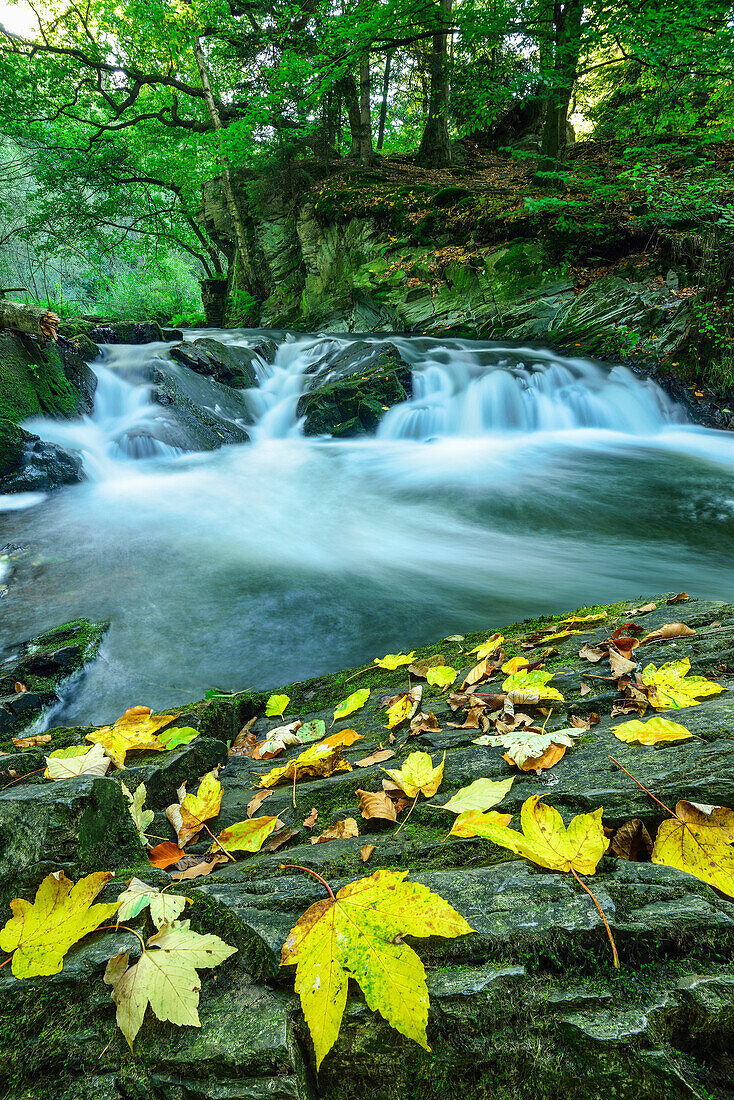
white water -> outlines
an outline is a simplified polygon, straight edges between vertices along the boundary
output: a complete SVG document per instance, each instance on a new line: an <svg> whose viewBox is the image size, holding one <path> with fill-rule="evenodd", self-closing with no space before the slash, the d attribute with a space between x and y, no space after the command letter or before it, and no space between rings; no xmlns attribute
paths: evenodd
<svg viewBox="0 0 734 1100"><path fill-rule="evenodd" d="M154 439L165 432L167 409L150 403L150 372L167 347L110 348L101 365L94 415L74 423L35 422L37 434L81 450L90 480L24 510L0 515L1 541L29 547L0 607L4 640L10 642L76 616L113 619L102 655L59 720L107 721L135 702L157 707L200 697L208 687L272 686L370 659L399 647L560 608L671 589L734 599L734 436L688 426L681 411L654 385L624 368L613 369L544 351L405 337L391 338L414 369L414 398L386 414L376 438L342 441L304 439L296 415L297 401L313 372L328 377L323 355L337 355L351 338L283 338L274 364L256 363L260 385L246 394L257 423L248 427L253 443L186 455ZM258 333L208 333L229 343L255 344Z"/></svg>

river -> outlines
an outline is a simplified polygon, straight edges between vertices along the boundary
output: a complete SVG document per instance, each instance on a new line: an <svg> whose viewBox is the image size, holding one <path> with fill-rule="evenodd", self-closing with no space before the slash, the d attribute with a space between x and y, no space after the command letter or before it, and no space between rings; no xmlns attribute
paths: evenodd
<svg viewBox="0 0 734 1100"><path fill-rule="evenodd" d="M99 379L94 414L76 422L36 421L28 426L44 438L82 451L88 481L43 499L0 499L0 542L28 548L0 608L0 643L8 644L81 615L113 622L100 656L55 721L104 723L136 703L158 708L201 697L207 688L267 688L362 662L391 651L582 604L681 589L703 596L734 599L734 435L694 427L655 384L630 372L547 351L451 339L390 337L414 371L414 397L387 413L375 438L348 441L303 438L295 407L315 361L338 352L351 337L281 336L275 363L258 362L259 386L246 395L252 412L251 443L188 454L153 438L166 410L150 402L150 365L168 357L168 345L111 346L94 367ZM206 330L207 337L252 346L260 333Z"/></svg>

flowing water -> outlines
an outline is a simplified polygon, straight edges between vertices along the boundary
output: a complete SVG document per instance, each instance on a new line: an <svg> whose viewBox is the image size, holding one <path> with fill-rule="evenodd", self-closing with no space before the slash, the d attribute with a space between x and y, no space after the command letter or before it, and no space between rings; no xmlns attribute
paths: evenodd
<svg viewBox="0 0 734 1100"><path fill-rule="evenodd" d="M658 387L631 372L536 349L417 337L390 337L414 371L414 397L387 413L375 438L351 441L305 439L295 414L298 396L352 337L281 335L275 364L256 362L259 386L247 392L253 442L204 453L185 453L163 440L166 410L150 401L150 365L167 356L168 344L109 348L95 367L99 380L94 415L72 423L43 420L29 426L44 438L81 451L89 480L45 499L0 499L0 541L28 548L0 608L0 642L7 644L74 617L110 618L113 623L98 661L57 720L107 722L136 702L158 707L201 697L206 688L268 687L373 659L377 655L470 629L491 629L524 616L670 589L734 599L734 436L694 427ZM223 342L254 346L261 333L206 332Z"/></svg>

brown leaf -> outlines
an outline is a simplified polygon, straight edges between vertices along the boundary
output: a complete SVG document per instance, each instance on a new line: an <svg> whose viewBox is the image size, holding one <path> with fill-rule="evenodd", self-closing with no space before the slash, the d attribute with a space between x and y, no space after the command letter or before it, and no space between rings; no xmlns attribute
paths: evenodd
<svg viewBox="0 0 734 1100"><path fill-rule="evenodd" d="M613 678L617 679L636 669L636 662L629 660L614 649L610 649L609 654L610 666Z"/></svg>
<svg viewBox="0 0 734 1100"><path fill-rule="evenodd" d="M597 725L601 722L600 715L596 712L590 712L589 717L589 722L591 726Z"/></svg>
<svg viewBox="0 0 734 1100"><path fill-rule="evenodd" d="M641 644L639 640L635 637L627 635L623 633L618 635L616 633L611 640L615 648L627 659L631 659L633 650Z"/></svg>
<svg viewBox="0 0 734 1100"><path fill-rule="evenodd" d="M518 765L522 771L534 771L538 774L553 767L565 754L566 750L566 746L553 743L538 758L529 758L522 763ZM503 757L511 766L516 764L508 754L503 754Z"/></svg>
<svg viewBox="0 0 734 1100"><path fill-rule="evenodd" d="M14 682L14 693L19 694L26 693L28 689L27 689L26 685L21 682Z"/></svg>
<svg viewBox="0 0 734 1100"><path fill-rule="evenodd" d="M690 598L686 592L682 592L665 602L669 605L671 605L683 602L685 602Z"/></svg>
<svg viewBox="0 0 734 1100"><path fill-rule="evenodd" d="M591 725L590 720L574 715L569 715L569 722L572 727L580 729L589 730Z"/></svg>
<svg viewBox="0 0 734 1100"><path fill-rule="evenodd" d="M233 741L228 751L230 756L250 757L257 743L258 739L256 735L251 732L253 726L257 719L255 715L242 728Z"/></svg>
<svg viewBox="0 0 734 1100"><path fill-rule="evenodd" d="M167 841L158 844L148 852L149 858L151 864L160 868L166 869L180 860L186 853L173 842Z"/></svg>
<svg viewBox="0 0 734 1100"><path fill-rule="evenodd" d="M440 732L441 728L439 723L434 713L429 711L428 715L421 711L414 716L410 721L411 737L424 732L428 733L433 732Z"/></svg>
<svg viewBox="0 0 734 1100"><path fill-rule="evenodd" d="M361 815L365 820L379 819L390 822L396 822L397 818L395 807L390 797L384 792L370 792L357 789L355 793L359 798ZM392 784L397 792L397 785Z"/></svg>
<svg viewBox="0 0 734 1100"><path fill-rule="evenodd" d="M395 751L392 749L387 749L381 748L370 755L354 762L356 767L366 767L383 762L395 756Z"/></svg>
<svg viewBox="0 0 734 1100"><path fill-rule="evenodd" d="M225 863L230 862L224 854L212 856L208 861L198 862L188 867L179 875L174 877L174 881L181 881L193 879L210 874L219 865Z"/></svg>
<svg viewBox="0 0 734 1100"><path fill-rule="evenodd" d="M591 692L591 686L586 682L582 680L579 695L583 696Z"/></svg>
<svg viewBox="0 0 734 1100"><path fill-rule="evenodd" d="M284 828L272 833L270 837L265 841L260 850L262 852L271 852L276 850L296 836L300 833L300 829L296 827L284 827Z"/></svg>
<svg viewBox="0 0 734 1100"><path fill-rule="evenodd" d="M360 857L362 862L367 862L375 849L375 845L371 844L366 844L360 848Z"/></svg>
<svg viewBox="0 0 734 1100"><path fill-rule="evenodd" d="M319 836L310 838L310 842L313 844L325 843L337 839L343 839L359 836L359 831L357 823L355 819L351 817L347 817L338 821L324 830Z"/></svg>
<svg viewBox="0 0 734 1100"><path fill-rule="evenodd" d="M583 647L579 650L579 657L586 659L593 663L599 663L606 655L606 651L598 647L595 647L585 643Z"/></svg>
<svg viewBox="0 0 734 1100"><path fill-rule="evenodd" d="M15 747L22 749L49 743L52 738L51 734L41 734L24 738L17 738L13 737L12 740Z"/></svg>
<svg viewBox="0 0 734 1100"><path fill-rule="evenodd" d="M640 607L634 608L629 611L629 616L642 615L647 614L655 610L657 606L653 601Z"/></svg>
<svg viewBox="0 0 734 1100"><path fill-rule="evenodd" d="M611 851L620 858L630 861L649 861L653 850L653 844L647 829L641 819L635 818L627 821L614 832L611 841Z"/></svg>
<svg viewBox="0 0 734 1100"><path fill-rule="evenodd" d="M497 669L497 665L488 657L474 666L467 674L461 686L462 689L478 684L491 677Z"/></svg>
<svg viewBox="0 0 734 1100"><path fill-rule="evenodd" d="M251 818L258 811L264 800L271 796L274 792L271 790L257 790L248 804L246 812L248 818Z"/></svg>
<svg viewBox="0 0 734 1100"><path fill-rule="evenodd" d="M687 624L680 622L664 624L661 628L644 636L641 640L641 644L656 640L665 640L673 638L688 636L692 636L696 634L696 630L691 628Z"/></svg>
<svg viewBox="0 0 734 1100"><path fill-rule="evenodd" d="M425 678L427 673L430 668L443 666L445 662L444 654L437 654L422 660L416 661L408 667L408 672L418 677Z"/></svg>
<svg viewBox="0 0 734 1100"><path fill-rule="evenodd" d="M303 822L304 827L308 828L312 828L315 824L318 817L318 812L317 808L313 807L308 815Z"/></svg>
<svg viewBox="0 0 734 1100"><path fill-rule="evenodd" d="M482 706L474 706L469 709L463 723L447 723L450 727L458 729L480 729L480 717L484 709Z"/></svg>

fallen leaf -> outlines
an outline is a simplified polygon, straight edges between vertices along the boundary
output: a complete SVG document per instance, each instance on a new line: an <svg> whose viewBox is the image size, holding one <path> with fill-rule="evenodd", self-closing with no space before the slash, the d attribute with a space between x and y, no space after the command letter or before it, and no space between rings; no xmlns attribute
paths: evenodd
<svg viewBox="0 0 734 1100"><path fill-rule="evenodd" d="M321 740L325 737L326 729L325 722L319 719L315 719L302 724L298 732L299 741L303 744L312 743L312 742Z"/></svg>
<svg viewBox="0 0 734 1100"><path fill-rule="evenodd" d="M495 666L490 661L488 657L474 666L468 673L461 686L462 690L468 686L472 686L481 682L492 676L496 670Z"/></svg>
<svg viewBox="0 0 734 1100"><path fill-rule="evenodd" d="M284 827L271 835L261 848L261 852L271 852L276 850L281 847L295 837L300 833L300 829L296 827Z"/></svg>
<svg viewBox="0 0 734 1100"><path fill-rule="evenodd" d="M688 601L690 598L686 592L682 592L671 598L665 602L670 605Z"/></svg>
<svg viewBox="0 0 734 1100"><path fill-rule="evenodd" d="M444 691L453 684L458 674L457 670L449 666L438 666L428 669L426 676L428 684L439 687Z"/></svg>
<svg viewBox="0 0 734 1100"><path fill-rule="evenodd" d="M674 742L689 739L693 736L687 728L660 716L656 716L645 722L634 720L612 727L612 731L619 740L630 744L635 743L646 745L651 745L663 742Z"/></svg>
<svg viewBox="0 0 734 1100"><path fill-rule="evenodd" d="M469 709L463 723L448 723L452 728L465 729L481 729L481 716L484 710L483 706L476 706Z"/></svg>
<svg viewBox="0 0 734 1100"><path fill-rule="evenodd" d="M695 803L685 800L680 800L676 806L676 816L682 820L702 828L708 827L717 829L722 840L726 843L734 843L734 811L726 807Z"/></svg>
<svg viewBox="0 0 734 1100"><path fill-rule="evenodd" d="M209 850L213 854L222 849L227 852L246 851L254 853L260 851L264 842L282 822L276 817L263 816L258 818L250 818L244 821L236 823L222 830Z"/></svg>
<svg viewBox="0 0 734 1100"><path fill-rule="evenodd" d="M252 758L256 760L263 759L269 759L278 755L287 748L301 743L299 732L303 724L299 719L289 724L277 727L269 731L265 739L257 743L252 753Z"/></svg>
<svg viewBox="0 0 734 1100"><path fill-rule="evenodd" d="M367 862L375 849L375 845L371 844L365 844L360 849L360 858L362 862Z"/></svg>
<svg viewBox="0 0 734 1100"><path fill-rule="evenodd" d="M290 697L285 694L272 694L266 703L265 712L266 717L282 717L290 701Z"/></svg>
<svg viewBox="0 0 734 1100"><path fill-rule="evenodd" d="M591 722L590 718L585 719L579 716L573 715L569 715L569 722L571 727L577 729L589 730L591 726Z"/></svg>
<svg viewBox="0 0 734 1100"><path fill-rule="evenodd" d="M42 734L23 738L12 738L13 744L16 748L22 749L32 747L39 745L46 744L52 740L52 734Z"/></svg>
<svg viewBox="0 0 734 1100"><path fill-rule="evenodd" d="M641 819L635 818L629 820L615 830L611 838L610 847L613 853L620 858L630 861L649 861L653 848L652 840L647 829Z"/></svg>
<svg viewBox="0 0 734 1100"><path fill-rule="evenodd" d="M210 874L220 865L229 862L226 855L220 853L219 856L210 856L202 862L196 862L196 856L193 863L181 870L181 873L173 880L178 882L190 880Z"/></svg>
<svg viewBox="0 0 734 1100"><path fill-rule="evenodd" d="M414 661L409 667L408 671L413 675L422 678L426 678L426 674L429 669L445 665L445 659L443 654L437 654L418 661Z"/></svg>
<svg viewBox="0 0 734 1100"><path fill-rule="evenodd" d="M0 950L8 954L13 953L11 969L17 979L55 975L62 970L64 957L70 947L112 917L117 910L118 903L91 904L98 893L113 876L111 872L95 872L81 879L75 884L65 877L63 870L48 874L38 887L33 903L17 897L10 902L12 916L0 931Z"/></svg>
<svg viewBox="0 0 734 1100"><path fill-rule="evenodd" d="M704 813L690 813L694 803L677 803L675 817L666 819L660 824L655 840L651 862L677 868L709 884L728 896L734 897L734 849L731 844L731 819L723 816L723 825L711 815ZM731 815L732 811L724 807L710 807Z"/></svg>
<svg viewBox="0 0 734 1100"><path fill-rule="evenodd" d="M502 801L510 790L514 781L514 776L508 779L497 781L481 778L462 788L447 802L441 807L454 813L461 814L469 810L484 812Z"/></svg>
<svg viewBox="0 0 734 1100"><path fill-rule="evenodd" d="M318 743L310 746L286 765L272 770L260 778L259 787L271 788L282 782L292 781L295 775L296 779L311 778L319 776L327 777L337 772L351 770L351 765L341 757L342 746L330 746L323 743Z"/></svg>
<svg viewBox="0 0 734 1100"><path fill-rule="evenodd" d="M195 729L191 727L173 727L158 735L158 739L166 750L172 750L183 745L189 744L199 736L199 732Z"/></svg>
<svg viewBox="0 0 734 1100"><path fill-rule="evenodd" d="M189 921L166 924L148 941L139 960L128 968L129 952L120 953L108 962L104 976L104 982L112 987L112 1000L117 1005L116 1021L131 1046L142 1024L148 1003L158 1019L180 1025L200 1026L198 1012L200 981L197 969L214 967L237 952L215 935L201 935L190 930Z"/></svg>
<svg viewBox="0 0 734 1100"><path fill-rule="evenodd" d="M141 706L130 707L112 726L101 727L85 735L89 742L102 744L118 767L124 767L127 752L161 751L166 747L156 735L169 726L174 724L179 714L166 714L154 715L149 708Z"/></svg>
<svg viewBox="0 0 734 1100"><path fill-rule="evenodd" d="M382 763L396 755L394 749L385 749L381 748L371 754L354 762L355 766L360 768L372 766L372 765Z"/></svg>
<svg viewBox="0 0 734 1100"><path fill-rule="evenodd" d="M387 716L388 720L386 728L392 729L409 719L415 714L420 704L422 696L422 687L417 687L391 698L387 706Z"/></svg>
<svg viewBox="0 0 734 1100"><path fill-rule="evenodd" d="M630 616L642 615L647 614L655 610L657 606L656 602L651 602L642 606L634 608L629 611Z"/></svg>
<svg viewBox="0 0 734 1100"><path fill-rule="evenodd" d="M606 651L598 647L591 646L586 642L579 652L579 657L587 660L593 663L599 663L606 655Z"/></svg>
<svg viewBox="0 0 734 1100"><path fill-rule="evenodd" d="M112 762L101 743L91 746L72 746L57 750L45 757L47 767L43 775L53 780L61 780L86 775L105 776Z"/></svg>
<svg viewBox="0 0 734 1100"><path fill-rule="evenodd" d="M573 818L567 828L564 824L561 815L553 808L541 802L541 795L532 795L524 802L521 811L521 833L506 826L499 826L492 820L483 821L491 815L479 815L471 822L476 835L483 836L543 867L553 870L569 872L572 868L579 874L594 875L600 858L609 846L602 825L602 808Z"/></svg>
<svg viewBox="0 0 734 1100"><path fill-rule="evenodd" d="M248 803L246 809L246 814L248 818L252 818L254 814L260 807L263 801L269 797L274 793L272 790L257 790L254 794L252 798Z"/></svg>
<svg viewBox="0 0 734 1100"><path fill-rule="evenodd" d="M561 760L565 754L567 746L563 744L553 743L544 750L539 757L526 759L523 763L518 765L522 771L526 772L531 771L535 771L538 775L544 770L548 770ZM505 753L502 757L510 764L516 763L509 754Z"/></svg>
<svg viewBox="0 0 734 1100"><path fill-rule="evenodd" d="M430 711L427 715L421 711L413 716L410 722L411 736L416 736L422 733L427 733L440 732L441 728L439 723L434 713Z"/></svg>
<svg viewBox="0 0 734 1100"><path fill-rule="evenodd" d="M424 752L413 752L405 759L400 770L383 769L405 794L409 798L417 797L418 793L422 793L426 797L432 797L440 786L443 776L445 757L445 752L440 764L434 768L431 756Z"/></svg>
<svg viewBox="0 0 734 1100"><path fill-rule="evenodd" d="M467 652L477 656L477 660L481 662L499 649L504 641L504 637L499 633L494 633L484 642Z"/></svg>
<svg viewBox="0 0 734 1100"><path fill-rule="evenodd" d="M552 700L563 700L562 694L556 689L548 686L550 681L553 677L554 673L537 669L533 671L522 670L507 677L503 683L502 689L511 699L514 704L528 704L539 701Z"/></svg>
<svg viewBox="0 0 734 1100"><path fill-rule="evenodd" d="M169 894L149 885L134 877L127 882L126 889L118 897L119 908L117 914L117 923L134 919L144 908L149 908L152 920L159 930L163 925L177 919L183 911L189 900L185 897Z"/></svg>
<svg viewBox="0 0 734 1100"><path fill-rule="evenodd" d="M358 734L354 729L348 728L344 728L324 738L321 743L333 747L349 747L354 744L359 740L363 739L363 735Z"/></svg>
<svg viewBox="0 0 734 1100"><path fill-rule="evenodd" d="M690 669L690 662L688 657L680 660L668 662L658 668L654 665L648 665L641 674L642 681L649 689L649 703L657 709L676 708L699 705L699 698L716 694L725 690L722 686L703 677L687 675Z"/></svg>
<svg viewBox="0 0 734 1100"><path fill-rule="evenodd" d="M582 697L590 693L591 691L591 686L586 682L582 680L580 687L579 694Z"/></svg>
<svg viewBox="0 0 734 1100"><path fill-rule="evenodd" d="M373 662L376 666L386 670L394 671L399 667L410 665L415 657L415 651L412 651L408 654L389 654L382 658L375 658Z"/></svg>
<svg viewBox="0 0 734 1100"><path fill-rule="evenodd" d="M314 826L317 820L318 816L318 812L317 808L313 807L303 822L303 826L310 829Z"/></svg>
<svg viewBox="0 0 734 1100"><path fill-rule="evenodd" d="M177 835L179 846L184 847L188 841L198 836L204 822L218 815L222 799L222 788L217 776L217 769L206 774L201 781L197 793L187 793L184 784L178 791L179 802L171 805L166 809L166 816Z"/></svg>
<svg viewBox="0 0 734 1100"><path fill-rule="evenodd" d="M251 757L258 740L257 735L252 732L248 727L244 727L239 733L232 743L228 751L229 756Z"/></svg>
<svg viewBox="0 0 734 1100"><path fill-rule="evenodd" d="M281 966L297 965L295 987L314 1045L317 1071L337 1038L346 1003L348 982L351 977L360 985L370 1009L379 1011L389 1025L427 1049L426 1026L429 1000L423 963L402 937L444 936L455 937L473 931L467 923L450 905L423 885L404 882L407 872L379 870L369 877L345 885L335 896L319 900L306 911L289 934L282 949Z"/></svg>
<svg viewBox="0 0 734 1100"><path fill-rule="evenodd" d="M385 792L369 792L358 789L355 792L359 798L361 816L367 820L377 819L389 822L397 822L397 817L395 807L393 802Z"/></svg>
<svg viewBox="0 0 734 1100"><path fill-rule="evenodd" d="M333 721L338 721L347 717L364 706L370 695L370 688L363 688L354 692L337 705L333 713Z"/></svg>
<svg viewBox="0 0 734 1100"><path fill-rule="evenodd" d="M318 837L311 837L309 841L313 844L325 843L337 839L342 839L355 837L359 836L359 831L356 820L351 817L347 817L338 821L324 830Z"/></svg>
<svg viewBox="0 0 734 1100"><path fill-rule="evenodd" d="M614 679L617 679L635 670L637 666L637 662L629 660L615 650L610 648L608 656L609 656L611 672Z"/></svg>
<svg viewBox="0 0 734 1100"><path fill-rule="evenodd" d="M158 844L147 853L151 864L162 869L166 869L176 863L185 853L174 842L166 841Z"/></svg>
<svg viewBox="0 0 734 1100"><path fill-rule="evenodd" d="M696 630L691 628L686 623L677 622L673 623L664 624L661 628L646 635L641 639L640 644L645 644L651 641L658 640L665 640L680 637L696 635Z"/></svg>
<svg viewBox="0 0 734 1100"><path fill-rule="evenodd" d="M505 662L500 669L508 675L513 674L529 667L529 661L525 658L521 656L516 656Z"/></svg>
<svg viewBox="0 0 734 1100"><path fill-rule="evenodd" d="M146 835L146 830L154 820L154 810L143 810L147 795L147 791L144 781L139 784L134 793L130 792L125 783L121 782L120 786L129 804L129 811L139 836L143 848L149 847Z"/></svg>
<svg viewBox="0 0 734 1100"><path fill-rule="evenodd" d="M570 728L549 732L520 732L501 735L484 735L480 738L474 739L473 744L495 746L504 748L509 761L521 767L529 760L536 760L542 756L550 746L557 745L566 748L573 747L574 743L573 738L577 736L574 729Z"/></svg>
<svg viewBox="0 0 734 1100"><path fill-rule="evenodd" d="M484 813L478 810L468 810L461 813L457 818L449 834L463 838L470 838L482 835L481 830L489 823L502 828L507 826L511 820L512 815L495 811ZM480 832L474 831L474 822L476 822Z"/></svg>
<svg viewBox="0 0 734 1100"><path fill-rule="evenodd" d="M565 618L560 620L561 623L570 625L594 623L603 621L608 616L606 611L605 611L584 616L574 616Z"/></svg>

